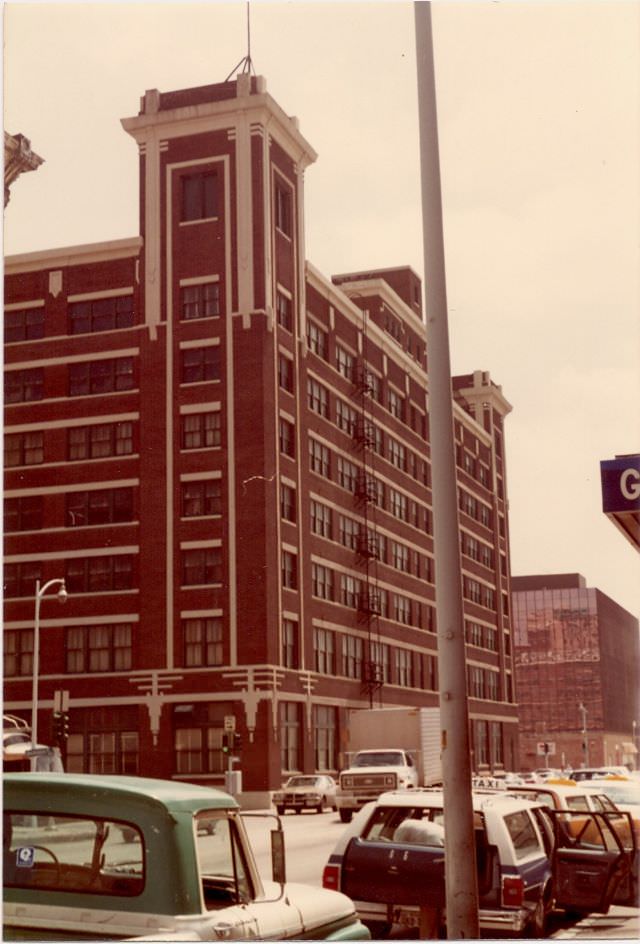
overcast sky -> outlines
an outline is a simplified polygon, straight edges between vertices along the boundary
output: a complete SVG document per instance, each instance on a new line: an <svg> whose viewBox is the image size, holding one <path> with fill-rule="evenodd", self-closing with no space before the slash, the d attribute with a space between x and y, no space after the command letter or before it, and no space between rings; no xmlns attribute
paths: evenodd
<svg viewBox="0 0 640 944"><path fill-rule="evenodd" d="M434 3L433 24L437 79L452 367L456 374L488 369L513 407L506 428L513 574L576 572L637 616L640 609L639 556L601 512L600 460L640 451L640 191L640 4L636 2L446 2ZM5 253L10 254L138 235L138 163L135 143L120 127L120 118L137 114L140 94L151 87L166 91L225 80L247 53L246 3L5 4L5 129L26 135L46 163L14 184L5 222ZM413 5L401 2L251 3L251 57L256 73L266 77L268 89L320 155L306 173L306 255L324 274L408 264L422 275L423 263Z"/></svg>

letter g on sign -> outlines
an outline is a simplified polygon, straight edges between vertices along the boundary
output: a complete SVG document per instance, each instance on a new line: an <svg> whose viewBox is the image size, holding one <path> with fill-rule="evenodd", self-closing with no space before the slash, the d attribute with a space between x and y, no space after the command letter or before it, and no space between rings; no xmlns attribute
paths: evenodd
<svg viewBox="0 0 640 944"><path fill-rule="evenodd" d="M628 468L623 471L620 478L620 489L623 496L629 500L637 500L640 496L640 471L633 468Z"/></svg>

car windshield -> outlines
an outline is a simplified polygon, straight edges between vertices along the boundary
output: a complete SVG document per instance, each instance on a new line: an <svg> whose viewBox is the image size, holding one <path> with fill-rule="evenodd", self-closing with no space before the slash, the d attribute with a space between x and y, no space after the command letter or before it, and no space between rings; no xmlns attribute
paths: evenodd
<svg viewBox="0 0 640 944"><path fill-rule="evenodd" d="M403 753L395 751L378 751L359 754L354 758L353 767L385 766L399 766L405 763Z"/></svg>
<svg viewBox="0 0 640 944"><path fill-rule="evenodd" d="M287 782L287 787L297 787L318 786L318 778L309 776L296 776L290 778Z"/></svg>

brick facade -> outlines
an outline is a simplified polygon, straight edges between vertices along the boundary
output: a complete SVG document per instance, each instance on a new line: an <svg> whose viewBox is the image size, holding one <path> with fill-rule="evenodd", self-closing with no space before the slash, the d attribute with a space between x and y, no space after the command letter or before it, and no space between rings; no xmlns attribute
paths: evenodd
<svg viewBox="0 0 640 944"><path fill-rule="evenodd" d="M304 246L304 169L316 158L313 150L266 90L264 80L243 75L233 82L165 94L146 92L138 115L122 121L140 149L140 238L11 257L6 264L5 428L6 486L5 694L7 709L29 718L35 581L65 576L70 599L63 611L53 598L42 600L39 696L41 736L48 732L55 690L70 691L71 734L65 751L68 768L136 772L222 784L226 760L221 750L224 719L233 714L242 737L243 790L259 801L292 770L338 770L348 708L437 704L437 653L429 446L427 352L419 278L407 267L326 277L306 261ZM516 765L517 737L509 605L509 559L503 426L510 405L485 371L453 380L472 734L476 770Z"/></svg>

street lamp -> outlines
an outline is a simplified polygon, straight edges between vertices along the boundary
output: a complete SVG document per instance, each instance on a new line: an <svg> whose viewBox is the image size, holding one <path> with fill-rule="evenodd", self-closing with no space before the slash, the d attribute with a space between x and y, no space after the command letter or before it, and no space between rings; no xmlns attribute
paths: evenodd
<svg viewBox="0 0 640 944"><path fill-rule="evenodd" d="M39 578L36 582L34 628L33 651L32 709L31 739L32 751L37 748L38 689L39 661L39 643L40 605L42 599L49 589L58 586L57 598L60 603L65 603L68 597L64 578L55 578L50 580L41 587ZM36 770L37 760L37 755L32 753L30 767L32 772Z"/></svg>
<svg viewBox="0 0 640 944"><path fill-rule="evenodd" d="M583 739L584 763L587 768L589 764L589 759L587 727L587 710L581 701L578 707L582 718L582 733Z"/></svg>

